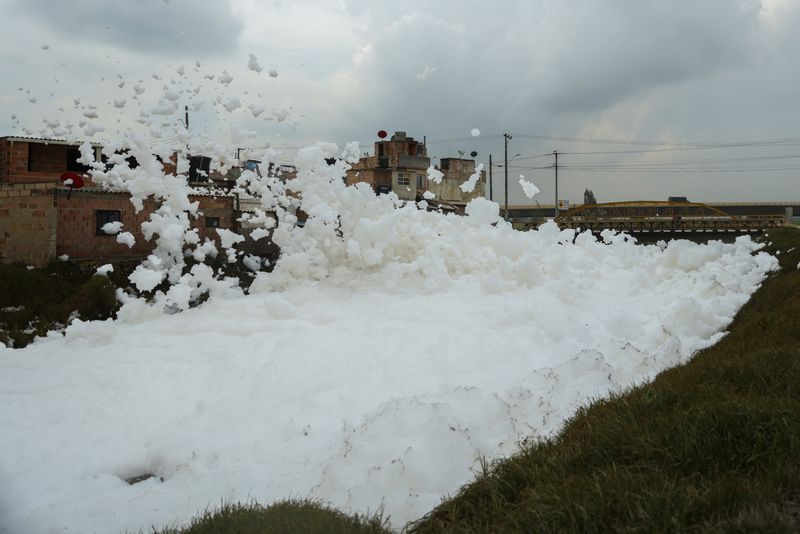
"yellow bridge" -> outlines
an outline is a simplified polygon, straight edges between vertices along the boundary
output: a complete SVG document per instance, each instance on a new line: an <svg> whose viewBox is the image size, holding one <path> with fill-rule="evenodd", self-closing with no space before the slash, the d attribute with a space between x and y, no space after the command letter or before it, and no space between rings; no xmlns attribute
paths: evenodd
<svg viewBox="0 0 800 534"><path fill-rule="evenodd" d="M778 228L784 226L784 214L776 214L735 216L703 203L687 202L641 201L630 201L579 206L558 216L554 221L562 228L571 228L599 232L606 229L634 233L679 233L702 232L729 232L742 233L757 232L772 228Z"/></svg>

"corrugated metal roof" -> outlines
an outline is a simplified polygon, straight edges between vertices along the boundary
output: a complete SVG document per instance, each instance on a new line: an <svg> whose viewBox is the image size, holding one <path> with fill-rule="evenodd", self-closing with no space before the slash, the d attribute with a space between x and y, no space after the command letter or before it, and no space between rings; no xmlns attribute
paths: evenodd
<svg viewBox="0 0 800 534"><path fill-rule="evenodd" d="M73 194L77 193L108 194L130 194L126 191L120 190L112 190L100 187L85 187L74 189L60 185L55 187L55 190L67 192L71 190ZM219 197L234 198L237 194L229 192L212 192L190 192L189 196L212 197Z"/></svg>
<svg viewBox="0 0 800 534"><path fill-rule="evenodd" d="M41 144L53 144L57 145L80 146L84 141L70 141L62 139L52 139L35 137L21 136L3 136L5 137L0 137L0 139L15 142L31 142ZM90 144L94 147L102 147L102 144L91 142Z"/></svg>

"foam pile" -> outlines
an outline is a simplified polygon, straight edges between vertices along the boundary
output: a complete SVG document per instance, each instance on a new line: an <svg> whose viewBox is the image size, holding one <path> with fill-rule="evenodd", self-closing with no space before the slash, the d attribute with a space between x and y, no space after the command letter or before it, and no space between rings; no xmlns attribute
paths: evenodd
<svg viewBox="0 0 800 534"><path fill-rule="evenodd" d="M185 273L180 252L194 254L202 244L192 241L187 221L193 207L180 203L186 192L161 197L157 250L139 272L174 285L151 303L130 297L117 321L73 323L63 336L55 334L20 350L0 349L0 516L7 532L118 532L182 522L222 500L268 502L288 497L318 497L344 509L364 512L382 505L396 527L429 511L445 495L470 480L481 459L513 454L522 438L551 436L577 408L594 398L648 379L719 339L729 322L777 262L748 238L699 245L684 240L643 247L626 236L604 233L602 242L549 223L534 232L516 232L499 217L498 206L483 199L472 200L464 217L425 211L392 195L376 196L368 186L345 187L340 178L357 147L318 146L297 153L298 179L286 183L243 173L240 188L260 191L264 208L252 216L267 227L278 220L273 237L283 254L272 273L259 272L248 296L232 289L211 270ZM147 191L147 171L123 172L129 190ZM187 309L193 297L210 290L213 296L200 307ZM310 217L303 227L295 225L297 202ZM131 486L124 480L148 474L156 475ZM332 166L325 161L332 153L343 158Z"/></svg>

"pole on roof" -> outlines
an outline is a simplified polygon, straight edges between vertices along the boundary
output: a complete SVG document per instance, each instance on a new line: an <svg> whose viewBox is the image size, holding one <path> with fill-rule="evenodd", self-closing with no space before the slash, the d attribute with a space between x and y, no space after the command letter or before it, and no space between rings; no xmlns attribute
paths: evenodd
<svg viewBox="0 0 800 534"><path fill-rule="evenodd" d="M492 156L490 153L489 158L489 200L493 202L493 192L492 171L492 166L493 168L492 160Z"/></svg>
<svg viewBox="0 0 800 534"><path fill-rule="evenodd" d="M505 203L504 218L507 222L509 220L508 205L508 149L508 141L513 137L505 132L504 137L504 145L505 153L504 158L505 192Z"/></svg>

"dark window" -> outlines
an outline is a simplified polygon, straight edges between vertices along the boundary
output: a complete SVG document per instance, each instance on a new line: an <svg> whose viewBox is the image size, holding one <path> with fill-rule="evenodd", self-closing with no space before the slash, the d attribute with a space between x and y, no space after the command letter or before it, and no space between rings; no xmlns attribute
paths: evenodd
<svg viewBox="0 0 800 534"><path fill-rule="evenodd" d="M114 235L112 234L108 234L101 229L106 223L121 221L121 212L118 210L95 210L96 220L96 235Z"/></svg>
<svg viewBox="0 0 800 534"><path fill-rule="evenodd" d="M377 145L378 150L378 154L376 154L380 157L384 156L384 146L383 142L379 142Z"/></svg>
<svg viewBox="0 0 800 534"><path fill-rule="evenodd" d="M200 156L190 156L189 161L190 165L189 174L189 182L205 182L209 180L208 175L210 168L211 158Z"/></svg>
<svg viewBox="0 0 800 534"><path fill-rule="evenodd" d="M134 169L139 166L138 162L134 156L128 156L124 158L130 169ZM105 165L106 172L111 169L111 165L109 163L109 157L102 153L100 161ZM123 152L117 151L116 154L119 155L127 155L127 152Z"/></svg>
<svg viewBox="0 0 800 534"><path fill-rule="evenodd" d="M422 175L417 175L417 188L424 188L424 176Z"/></svg>
<svg viewBox="0 0 800 534"><path fill-rule="evenodd" d="M397 175L397 181L398 185L410 185L410 183L409 179L402 173Z"/></svg>
<svg viewBox="0 0 800 534"><path fill-rule="evenodd" d="M219 227L219 217L205 217L205 226L207 227L211 227L215 228Z"/></svg>
<svg viewBox="0 0 800 534"><path fill-rule="evenodd" d="M67 148L67 171L86 173L91 169L87 166L76 161L81 157L80 150L76 148Z"/></svg>

